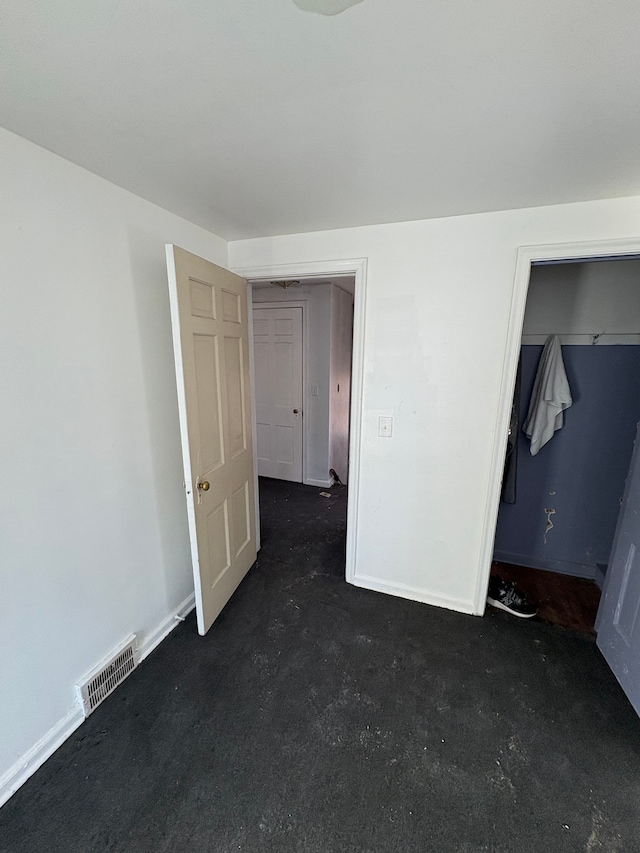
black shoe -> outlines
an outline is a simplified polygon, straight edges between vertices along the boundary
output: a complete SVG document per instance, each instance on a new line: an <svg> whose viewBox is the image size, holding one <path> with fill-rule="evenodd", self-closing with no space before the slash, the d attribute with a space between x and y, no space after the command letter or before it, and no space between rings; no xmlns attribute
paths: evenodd
<svg viewBox="0 0 640 853"><path fill-rule="evenodd" d="M487 598L487 603L497 608L502 609L516 616L523 618L530 618L536 615L538 609L530 604L524 595L516 588L514 583L507 583L497 576L492 576L490 580Z"/></svg>

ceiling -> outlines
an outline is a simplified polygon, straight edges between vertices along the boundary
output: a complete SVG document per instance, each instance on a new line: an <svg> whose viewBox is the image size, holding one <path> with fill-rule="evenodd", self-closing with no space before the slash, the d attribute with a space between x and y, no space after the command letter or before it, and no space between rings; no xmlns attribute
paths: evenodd
<svg viewBox="0 0 640 853"><path fill-rule="evenodd" d="M0 17L0 124L139 195L231 239L640 194L640 3L636 1L541 0L363 0L340 14L325 16L301 10L290 0L59 0L4 0Z"/></svg>

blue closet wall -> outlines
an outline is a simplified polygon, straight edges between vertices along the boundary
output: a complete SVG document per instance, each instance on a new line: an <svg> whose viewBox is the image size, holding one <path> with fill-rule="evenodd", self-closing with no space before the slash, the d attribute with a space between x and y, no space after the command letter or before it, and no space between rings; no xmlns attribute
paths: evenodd
<svg viewBox="0 0 640 853"><path fill-rule="evenodd" d="M640 345L563 345L563 358L574 402L565 415L565 424L534 458L530 454L530 441L519 431L516 504L501 503L496 533L494 559L586 577L598 578L597 563L607 565L640 413ZM521 422L525 419L542 346L524 345L522 351ZM548 509L556 509L551 517L554 527L545 535Z"/></svg>

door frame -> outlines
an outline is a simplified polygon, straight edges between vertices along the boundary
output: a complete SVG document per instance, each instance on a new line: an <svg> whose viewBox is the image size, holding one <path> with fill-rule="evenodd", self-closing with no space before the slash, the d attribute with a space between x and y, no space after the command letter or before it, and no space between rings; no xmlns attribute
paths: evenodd
<svg viewBox="0 0 640 853"><path fill-rule="evenodd" d="M473 614L480 616L484 614L493 553L506 448L527 297L532 263L537 262L548 262L587 261L595 259L621 260L640 255L640 237L629 239L601 240L571 243L558 243L520 246L517 251L515 270L497 412L480 551L480 561L477 572Z"/></svg>
<svg viewBox="0 0 640 853"><path fill-rule="evenodd" d="M361 452L363 421L363 402L366 294L367 290L367 258L357 258L323 261L267 265L255 267L235 268L231 270L249 281L267 281L290 278L302 280L312 278L353 275L355 279L350 420L349 453L349 495L347 505L346 580L354 584L356 576L358 532L359 523ZM252 415L255 419L255 368L252 355L250 361L252 405ZM256 506L259 508L257 489L257 455L255 447L255 426L254 422L254 465L256 469ZM257 541L259 547L259 509L256 513ZM249 322L252 323L252 307L249 299Z"/></svg>
<svg viewBox="0 0 640 853"><path fill-rule="evenodd" d="M308 359L307 312L308 306L306 298L301 297L297 300L257 302L253 303L252 298L251 318L251 324L253 320L253 311L257 309L272 308L301 308L302 312L302 398L303 404L302 443L302 484L308 484L307 475L307 423L305 419L305 414L307 407L307 383ZM252 345L253 345L253 324L250 329ZM249 281L249 297L252 297L252 287ZM255 398L251 399L255 405Z"/></svg>

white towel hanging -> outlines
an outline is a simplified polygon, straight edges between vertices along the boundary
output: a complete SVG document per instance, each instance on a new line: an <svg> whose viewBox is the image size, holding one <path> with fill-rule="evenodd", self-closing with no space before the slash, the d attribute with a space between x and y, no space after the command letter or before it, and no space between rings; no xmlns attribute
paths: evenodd
<svg viewBox="0 0 640 853"><path fill-rule="evenodd" d="M555 432L564 425L564 411L572 405L572 397L563 362L560 340L557 335L552 335L547 340L541 356L537 371L527 417L522 428L531 441L530 451L532 456L537 454L542 447L552 438Z"/></svg>

